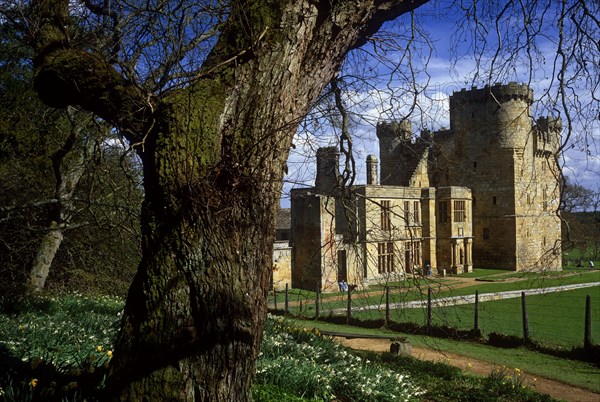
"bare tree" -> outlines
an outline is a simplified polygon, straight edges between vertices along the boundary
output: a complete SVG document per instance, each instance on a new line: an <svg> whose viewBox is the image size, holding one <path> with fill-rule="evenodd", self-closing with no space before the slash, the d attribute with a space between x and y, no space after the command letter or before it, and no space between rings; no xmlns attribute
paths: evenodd
<svg viewBox="0 0 600 402"><path fill-rule="evenodd" d="M30 275L29 287L34 293L43 290L53 261L64 238L64 231L68 229L70 224L70 216L74 208L73 197L80 180L83 175L98 138L90 137L86 138L84 134L85 125L91 123L75 116L75 111L71 109L68 114L71 126L70 133L62 147L52 154L51 158L55 182L55 187L52 206L50 207L49 222L46 232L42 237L32 264Z"/></svg>
<svg viewBox="0 0 600 402"><path fill-rule="evenodd" d="M598 195L591 190L571 181L571 179L566 178L562 189L561 210L565 212L580 212L588 210L596 210L598 203L597 199Z"/></svg>

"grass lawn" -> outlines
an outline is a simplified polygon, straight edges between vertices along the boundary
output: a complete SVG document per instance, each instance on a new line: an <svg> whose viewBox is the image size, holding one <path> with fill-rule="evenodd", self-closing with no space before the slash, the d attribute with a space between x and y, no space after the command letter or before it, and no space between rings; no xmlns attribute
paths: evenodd
<svg viewBox="0 0 600 402"><path fill-rule="evenodd" d="M473 295L477 289L480 293L490 293L514 290L522 290L592 282L600 282L600 270L566 270L559 272L550 272L542 275L529 273L515 281L506 282L502 281L482 281L467 287L456 287L464 284L460 278L482 278L487 279L500 272L504 275L523 275L499 270L476 269L474 273L461 274L450 279L446 278L420 278L405 282L405 286L390 287L390 303L396 303L415 300L422 300L426 298L428 286L431 290L433 298L467 295ZM314 316L315 292L294 289L288 291L288 310L292 315L305 316ZM385 300L383 293L383 287L375 285L366 290L352 292L352 300L353 306L360 307L383 304ZM333 292L321 294L320 314L326 314L331 310L347 308L347 293ZM277 292L277 308L283 310L285 303L285 294ZM268 302L273 303L273 297L270 293ZM490 271L496 274L485 275Z"/></svg>
<svg viewBox="0 0 600 402"><path fill-rule="evenodd" d="M591 288L527 297L530 338L547 347L568 348L579 346L583 343L585 296L590 294L592 302L592 337L596 343L600 343L600 287L596 286ZM432 298L452 296L474 295L476 290L481 294L517 290L521 290L600 281L600 271L585 271L559 275L537 276L511 282L476 282L473 286L458 288L449 287L449 282L432 282ZM479 327L486 334L493 332L516 336L523 336L521 305L521 299L480 302ZM364 320L385 319L385 295L380 291L370 293L352 293L352 317ZM459 306L433 309L433 324L449 326L467 330L472 328L474 320L474 304L468 304ZM320 315L325 316L337 309L337 315L344 315L347 308L347 294L323 294L324 301L320 306ZM395 289L390 292L390 304L416 300L426 300L427 287L420 286L409 289ZM424 325L426 318L426 310L422 308L392 310L390 317L395 322L412 322ZM314 301L290 307L291 314L313 318L316 312Z"/></svg>
<svg viewBox="0 0 600 402"><path fill-rule="evenodd" d="M536 279L540 277L540 273L534 272L520 272L508 271L510 272L503 271L503 272L487 275L481 275L477 272L461 275L460 276L475 274L473 277L483 281L505 281L511 279ZM568 275L581 274L595 272L585 268L568 268L561 271L548 271L543 274L544 277L564 277Z"/></svg>
<svg viewBox="0 0 600 402"><path fill-rule="evenodd" d="M584 329L584 314L586 295L591 295L592 319L592 340L600 344L600 286L526 297L529 334L531 339L547 347L560 348L571 348L583 345ZM521 298L494 301L479 302L479 328L486 334L493 332L521 337L523 334ZM432 309L432 320L434 325L445 325L467 330L473 328L474 320L474 304L467 304L458 306ZM421 324L425 322L425 311L421 309L405 309L392 312L392 320L399 322L413 322ZM361 317L359 312L356 317Z"/></svg>

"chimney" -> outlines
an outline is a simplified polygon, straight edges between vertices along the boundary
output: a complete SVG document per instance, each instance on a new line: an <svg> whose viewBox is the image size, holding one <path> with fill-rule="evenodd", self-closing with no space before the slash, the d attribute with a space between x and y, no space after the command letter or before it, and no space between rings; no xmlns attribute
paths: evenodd
<svg viewBox="0 0 600 402"><path fill-rule="evenodd" d="M317 149L317 172L315 185L317 193L326 194L330 194L337 188L339 181L339 175L338 166L339 154L336 147L326 147Z"/></svg>
<svg viewBox="0 0 600 402"><path fill-rule="evenodd" d="M378 161L375 155L368 155L366 160L367 178L367 185L378 185Z"/></svg>

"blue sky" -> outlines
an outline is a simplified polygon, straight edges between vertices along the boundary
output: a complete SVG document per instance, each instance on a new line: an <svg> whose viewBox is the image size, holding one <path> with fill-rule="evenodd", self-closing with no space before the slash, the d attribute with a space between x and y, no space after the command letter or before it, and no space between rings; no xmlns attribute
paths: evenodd
<svg viewBox="0 0 600 402"><path fill-rule="evenodd" d="M378 146L374 128L378 121L403 118L410 112L414 130L417 134L422 127L435 130L448 125L448 99L453 91L498 82L506 83L513 81L528 83L532 87L536 101L532 107L532 117L562 114L550 90L557 84L553 70L556 47L553 37L556 28L546 27L547 32L537 43L539 51L534 57L540 62L532 69L519 65L518 61L493 51L499 37L490 28L485 46L459 34L456 16L444 9L447 1L433 1L417 11L416 21L420 22L434 48L431 53L425 39L415 39L410 47L406 45L407 41L388 41L386 35L382 33L381 48L367 44L364 49L349 57L358 67L346 66L342 74L347 85L344 94L345 104L354 114L351 130L353 135L358 184L365 181L365 159L368 154L378 155ZM600 191L600 123L597 114L583 122L574 121L573 129L561 157L564 174L575 182L595 191ZM311 186L314 181L314 153L318 147L337 145L337 130L322 118L307 122L308 129L301 129L295 139L296 150L292 150L288 164L289 173L284 184L283 207L289 206L287 191L293 187ZM408 15L399 20L385 26L383 30L404 33L413 22ZM591 99L592 90L587 82L575 85L574 91L584 100ZM354 83L353 75L358 72L369 75L368 83ZM419 107L411 109L415 92L409 81L415 81L418 94L414 103ZM480 50L484 55L476 65L473 50ZM528 43L518 36L513 46ZM407 54L412 55L412 68L408 68ZM487 74L491 68L495 71L491 81ZM600 98L597 88L594 99ZM506 25L509 35L512 26ZM386 62L377 61L379 55ZM512 24L508 18L503 24ZM519 23L514 21L516 32ZM408 70L416 71L412 76Z"/></svg>

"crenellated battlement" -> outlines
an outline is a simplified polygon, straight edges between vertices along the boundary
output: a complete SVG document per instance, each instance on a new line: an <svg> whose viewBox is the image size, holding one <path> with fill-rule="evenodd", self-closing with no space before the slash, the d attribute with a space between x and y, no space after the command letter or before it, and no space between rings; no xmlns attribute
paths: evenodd
<svg viewBox="0 0 600 402"><path fill-rule="evenodd" d="M539 131L543 133L560 133L562 130L562 121L560 118L549 116L544 116L537 119L537 126Z"/></svg>
<svg viewBox="0 0 600 402"><path fill-rule="evenodd" d="M519 84L515 82L511 82L505 85L498 83L492 86L486 86L482 88L473 87L469 90L463 88L461 91L455 91L450 97L450 102L458 102L462 104L483 103L491 101L500 103L512 100L518 100L525 101L529 106L533 101L533 91L527 84Z"/></svg>
<svg viewBox="0 0 600 402"><path fill-rule="evenodd" d="M562 128L562 119L550 116L545 116L537 119L535 128L534 145L534 149L537 156L548 156L557 152L560 146L560 139Z"/></svg>
<svg viewBox="0 0 600 402"><path fill-rule="evenodd" d="M392 121L386 122L384 121L377 123L376 134L379 139L381 139L384 137L391 137L396 139L400 139L406 141L411 139L412 135L412 123L408 120L403 120L401 121Z"/></svg>

